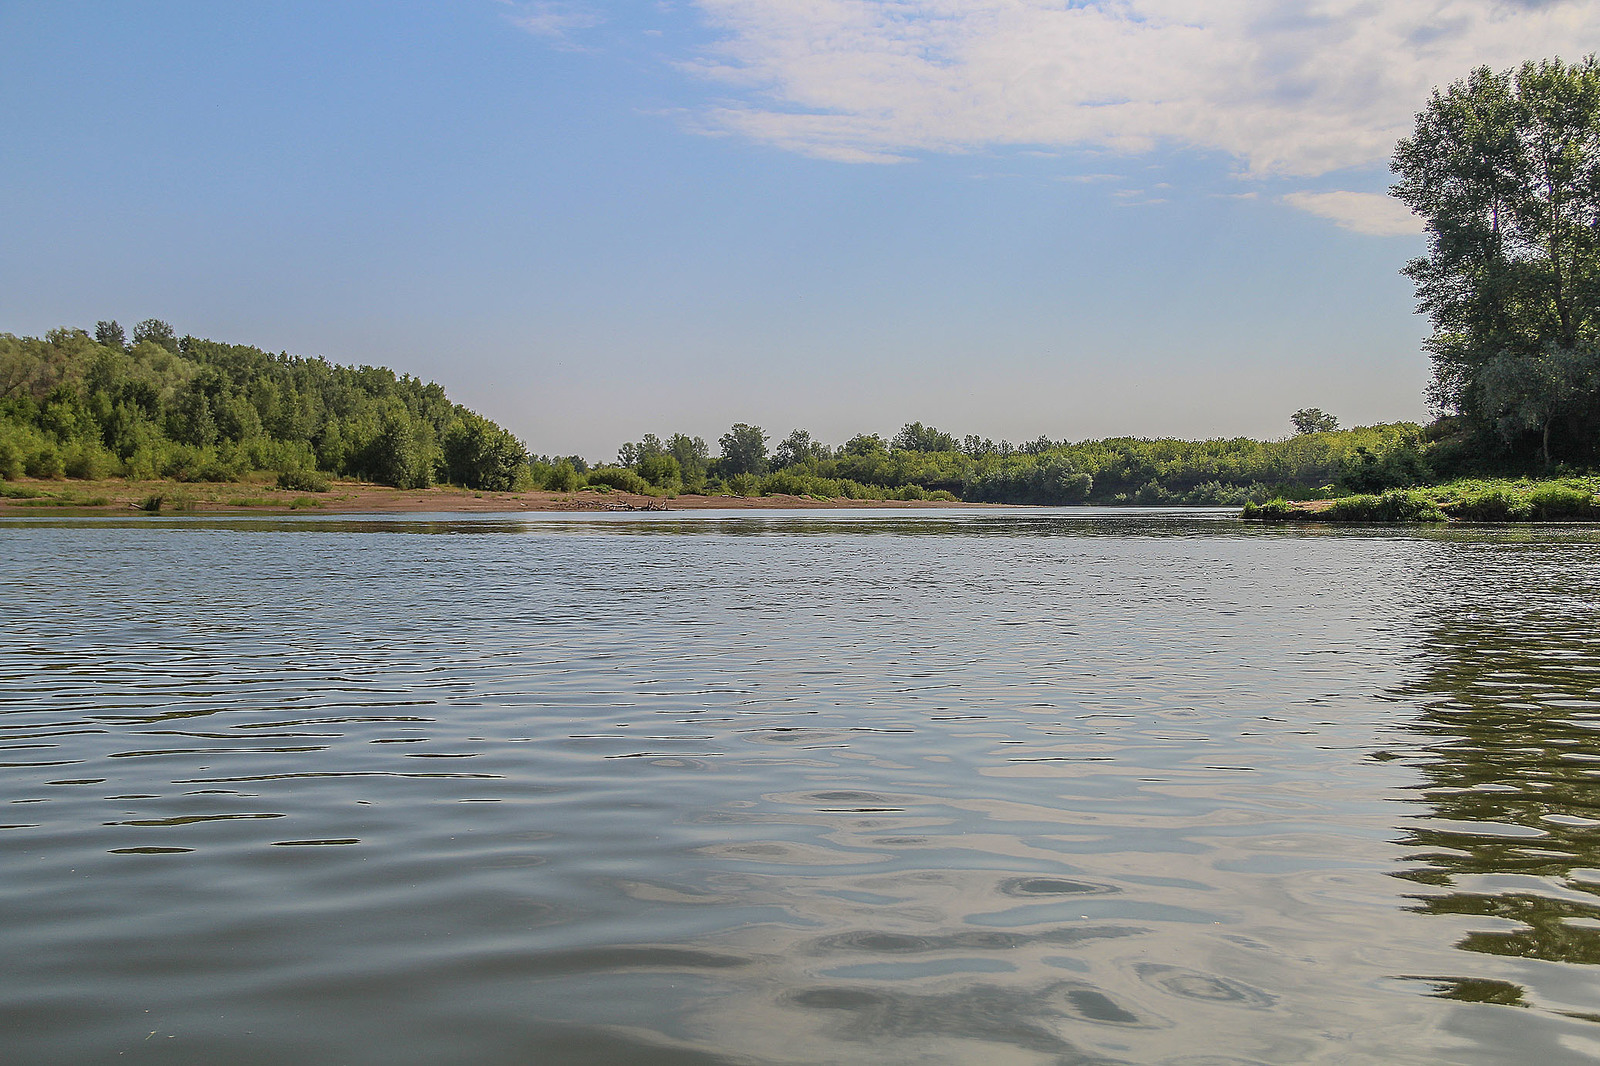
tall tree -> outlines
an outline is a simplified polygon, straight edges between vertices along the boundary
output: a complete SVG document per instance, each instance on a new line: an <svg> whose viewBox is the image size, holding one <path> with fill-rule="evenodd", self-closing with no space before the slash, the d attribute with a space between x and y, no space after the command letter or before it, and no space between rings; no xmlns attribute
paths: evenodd
<svg viewBox="0 0 1600 1066"><path fill-rule="evenodd" d="M99 344L120 349L126 347L126 339L122 326L115 320L102 320L97 322L95 332L95 339Z"/></svg>
<svg viewBox="0 0 1600 1066"><path fill-rule="evenodd" d="M776 447L773 458L775 466L782 468L792 466L810 460L825 460L831 458L831 450L827 445L815 440L805 429L795 429Z"/></svg>
<svg viewBox="0 0 1600 1066"><path fill-rule="evenodd" d="M1316 408L1307 408L1296 411L1291 417L1291 422L1297 435L1307 435L1315 433L1336 431L1340 426L1337 418Z"/></svg>
<svg viewBox="0 0 1600 1066"><path fill-rule="evenodd" d="M719 441L721 452L718 468L719 475L751 474L756 475L764 473L767 467L766 434L758 427L742 423L734 425Z"/></svg>
<svg viewBox="0 0 1600 1066"><path fill-rule="evenodd" d="M1600 403L1587 375L1571 373L1569 364L1589 362L1600 343L1600 66L1593 55L1573 65L1553 58L1499 74L1484 67L1433 95L1417 118L1413 135L1399 142L1391 167L1399 178L1390 191L1428 223L1429 255L1410 262L1404 271L1416 284L1419 309L1430 316L1435 330L1426 344L1435 365L1428 398L1439 409L1459 411L1479 426L1509 432L1540 428L1547 456L1551 425L1561 421L1581 444L1593 445Z"/></svg>

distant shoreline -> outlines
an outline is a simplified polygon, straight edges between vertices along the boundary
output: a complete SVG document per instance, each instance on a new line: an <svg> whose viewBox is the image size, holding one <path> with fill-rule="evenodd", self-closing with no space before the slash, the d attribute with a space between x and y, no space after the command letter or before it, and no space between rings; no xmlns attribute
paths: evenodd
<svg viewBox="0 0 1600 1066"><path fill-rule="evenodd" d="M686 495L658 497L613 490L495 492L440 486L423 489L401 489L367 482L333 481L326 493L283 490L270 483L196 483L122 480L80 481L22 479L4 483L0 500L0 516L65 512L182 514L187 513L294 513L357 514L553 512L562 513L763 509L1004 509L1014 505L974 502L829 499L783 495L751 497Z"/></svg>

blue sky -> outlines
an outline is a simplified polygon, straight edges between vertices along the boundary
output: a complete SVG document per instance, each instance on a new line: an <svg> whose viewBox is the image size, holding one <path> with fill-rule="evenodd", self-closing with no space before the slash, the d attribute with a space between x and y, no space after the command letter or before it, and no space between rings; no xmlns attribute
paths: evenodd
<svg viewBox="0 0 1600 1066"><path fill-rule="evenodd" d="M1385 196L1388 153L1430 90L1470 70L1600 47L1600 4L1560 3L1177 0L715 0L598 4L505 2L157 3L0 0L0 36L10 47L0 78L0 330L33 335L56 326L163 317L181 332L415 373L512 428L535 450L605 458L645 432L717 435L742 420L780 436L799 426L830 442L915 421L994 438L1285 435L1292 410L1318 405L1352 424L1424 416L1424 330L1399 267L1424 249L1419 226Z"/></svg>

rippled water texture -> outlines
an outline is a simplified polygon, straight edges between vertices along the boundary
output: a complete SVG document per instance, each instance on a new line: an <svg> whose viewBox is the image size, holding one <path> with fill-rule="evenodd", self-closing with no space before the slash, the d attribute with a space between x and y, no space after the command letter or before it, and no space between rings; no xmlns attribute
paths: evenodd
<svg viewBox="0 0 1600 1066"><path fill-rule="evenodd" d="M353 519L15 520L0 525L0 1059L23 1063L985 1063L1589 1062L1600 1056L1600 530L1589 526L1432 531L1247 528L1223 515L1077 511Z"/></svg>

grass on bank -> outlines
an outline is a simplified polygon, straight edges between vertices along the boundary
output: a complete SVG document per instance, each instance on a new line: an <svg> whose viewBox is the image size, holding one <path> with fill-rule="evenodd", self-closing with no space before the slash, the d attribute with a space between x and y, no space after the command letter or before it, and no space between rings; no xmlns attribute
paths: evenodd
<svg viewBox="0 0 1600 1066"><path fill-rule="evenodd" d="M1273 499L1260 504L1246 503L1241 518L1268 522L1405 523L1456 521L1477 522L1523 522L1600 520L1600 477L1573 477L1549 480L1465 478L1439 485L1341 497L1316 505Z"/></svg>

